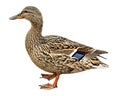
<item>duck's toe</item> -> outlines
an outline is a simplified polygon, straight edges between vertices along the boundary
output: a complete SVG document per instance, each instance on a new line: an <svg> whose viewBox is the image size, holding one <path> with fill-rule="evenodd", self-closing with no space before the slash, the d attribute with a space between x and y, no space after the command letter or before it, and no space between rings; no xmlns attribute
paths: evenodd
<svg viewBox="0 0 120 96"><path fill-rule="evenodd" d="M40 87L40 89L44 89L49 90L57 87L57 85L51 84L47 83L49 84L39 85Z"/></svg>

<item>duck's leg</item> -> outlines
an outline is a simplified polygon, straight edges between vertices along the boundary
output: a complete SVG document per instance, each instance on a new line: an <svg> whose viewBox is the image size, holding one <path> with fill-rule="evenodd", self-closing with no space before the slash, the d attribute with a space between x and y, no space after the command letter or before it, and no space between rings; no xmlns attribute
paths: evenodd
<svg viewBox="0 0 120 96"><path fill-rule="evenodd" d="M50 80L56 77L57 74L40 74L43 76L40 78L44 78Z"/></svg>
<svg viewBox="0 0 120 96"><path fill-rule="evenodd" d="M41 87L41 89L49 89L47 90L52 89L57 87L57 83L59 79L59 75L56 75L55 80L53 84L49 84L48 82L48 84L40 85Z"/></svg>

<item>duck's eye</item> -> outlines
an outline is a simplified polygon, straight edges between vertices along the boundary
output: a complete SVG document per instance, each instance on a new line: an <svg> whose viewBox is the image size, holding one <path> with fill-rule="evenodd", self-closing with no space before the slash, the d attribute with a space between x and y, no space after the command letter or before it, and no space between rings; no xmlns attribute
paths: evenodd
<svg viewBox="0 0 120 96"><path fill-rule="evenodd" d="M27 11L22 11L25 13L30 13Z"/></svg>

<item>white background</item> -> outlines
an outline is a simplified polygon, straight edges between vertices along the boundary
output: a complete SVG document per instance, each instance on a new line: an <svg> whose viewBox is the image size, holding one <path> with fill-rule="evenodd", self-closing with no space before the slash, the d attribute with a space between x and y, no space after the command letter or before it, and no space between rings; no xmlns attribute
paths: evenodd
<svg viewBox="0 0 120 96"><path fill-rule="evenodd" d="M119 0L25 0L5 0L0 2L0 96L120 96L120 67L120 61L119 63L120 58L119 53L120 55L120 34L119 36L120 30L120 4ZM44 23L43 31L43 35L47 35L51 34L60 35L81 43L91 46L98 49L104 49L110 53L106 55L103 55L109 59L103 61L111 66L106 69L91 70L79 73L67 75L62 75L58 83L58 88L51 90L41 90L38 85L50 82L39 78L41 73L47 73L40 69L35 66L31 61L25 49L25 43L24 45L25 36L30 27L30 23L25 20L20 20L10 21L9 18L10 16L15 15L21 11L24 7L30 5L38 7L41 11L43 15ZM51 83L54 81L50 81Z"/></svg>

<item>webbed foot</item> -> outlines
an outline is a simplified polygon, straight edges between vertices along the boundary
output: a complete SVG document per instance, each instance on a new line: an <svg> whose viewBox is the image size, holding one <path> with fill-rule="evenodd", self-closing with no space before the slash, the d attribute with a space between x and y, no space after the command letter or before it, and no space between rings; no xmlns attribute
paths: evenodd
<svg viewBox="0 0 120 96"><path fill-rule="evenodd" d="M57 87L57 83L59 79L59 75L55 75L55 76L52 75L55 78L55 80L53 84L50 84L48 83L49 84L39 85L41 89L47 89L48 90L52 89ZM51 79L49 76L51 75L44 75L43 78L46 78L46 79ZM53 78L52 79L53 79Z"/></svg>

